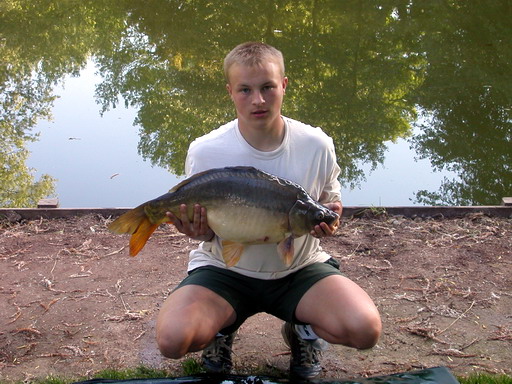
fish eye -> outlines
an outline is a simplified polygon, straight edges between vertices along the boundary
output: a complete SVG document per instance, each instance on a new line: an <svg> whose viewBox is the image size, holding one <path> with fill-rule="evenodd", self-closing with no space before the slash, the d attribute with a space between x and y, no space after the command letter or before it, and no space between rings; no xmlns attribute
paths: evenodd
<svg viewBox="0 0 512 384"><path fill-rule="evenodd" d="M321 220L323 220L325 216L323 212L317 212L315 216L316 219L320 221Z"/></svg>

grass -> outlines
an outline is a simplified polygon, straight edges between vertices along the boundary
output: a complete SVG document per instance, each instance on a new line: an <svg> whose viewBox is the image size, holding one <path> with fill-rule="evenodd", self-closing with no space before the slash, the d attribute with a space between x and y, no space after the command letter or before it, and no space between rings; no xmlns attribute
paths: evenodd
<svg viewBox="0 0 512 384"><path fill-rule="evenodd" d="M113 380L144 379L151 379L171 377L171 373L164 370L160 370L141 366L135 368L122 370L110 369L106 369L98 372L89 378L77 378L63 377L49 376L45 378L35 380L29 382L35 384L68 384L80 381L97 378ZM28 381L9 382L5 381L0 378L0 384L26 384ZM188 376L196 373L185 373L185 366L183 376Z"/></svg>
<svg viewBox="0 0 512 384"><path fill-rule="evenodd" d="M467 377L457 377L458 381L462 384L512 384L512 377L505 375L492 375L480 373L478 374L473 374Z"/></svg>
<svg viewBox="0 0 512 384"><path fill-rule="evenodd" d="M132 369L121 370L107 369L99 372L94 375L94 378L98 378L116 380L122 380L138 378L139 379L162 378L168 377L169 373L163 370L159 370L142 366ZM58 383L43 383L46 384L60 384Z"/></svg>
<svg viewBox="0 0 512 384"><path fill-rule="evenodd" d="M186 359L182 364L183 376L192 376L200 373L204 373L205 372L202 366L198 360L194 359Z"/></svg>

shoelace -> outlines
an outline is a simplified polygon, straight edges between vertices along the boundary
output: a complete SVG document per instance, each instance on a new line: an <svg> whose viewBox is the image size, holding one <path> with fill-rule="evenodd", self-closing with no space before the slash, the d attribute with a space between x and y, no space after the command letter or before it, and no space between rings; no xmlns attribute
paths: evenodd
<svg viewBox="0 0 512 384"><path fill-rule="evenodd" d="M318 349L315 345L316 340L314 341L310 341L299 339L300 351L300 357L301 363L309 365L313 365L319 362L319 357L321 354L321 349Z"/></svg>
<svg viewBox="0 0 512 384"><path fill-rule="evenodd" d="M224 355L223 351L232 351L231 346L229 346L227 342L231 335L227 335L220 337L216 338L214 342L209 346L205 349L205 357L211 360L216 362L220 362L224 360L228 360Z"/></svg>

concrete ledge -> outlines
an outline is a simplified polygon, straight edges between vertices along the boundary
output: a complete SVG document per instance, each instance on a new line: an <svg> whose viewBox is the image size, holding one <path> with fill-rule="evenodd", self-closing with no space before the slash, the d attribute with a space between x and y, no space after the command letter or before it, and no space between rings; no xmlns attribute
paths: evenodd
<svg viewBox="0 0 512 384"><path fill-rule="evenodd" d="M39 200L38 205L37 203L37 208L58 208L59 206L59 200L56 198L46 198L48 199L43 199Z"/></svg>
<svg viewBox="0 0 512 384"><path fill-rule="evenodd" d="M31 220L43 218L46 219L51 219L62 218L92 214L98 214L107 217L111 216L116 217L128 211L131 208L0 208L0 218L6 217L10 221Z"/></svg>
<svg viewBox="0 0 512 384"><path fill-rule="evenodd" d="M386 213L389 215L400 215L406 217L416 217L425 218L429 217L440 218L444 217L447 218L462 217L468 214L481 213L494 217L499 217L512 218L512 206L407 206L385 207L363 206L348 206L343 208L343 217L362 216L366 214L373 214ZM61 218L91 214L97 214L107 217L111 216L116 217L128 211L131 208L0 208L0 219L5 218L12 222L23 220L30 220L43 218L48 219Z"/></svg>
<svg viewBox="0 0 512 384"><path fill-rule="evenodd" d="M350 217L364 214L364 211L373 212L385 211L389 215L400 215L406 217L422 217L420 218L433 217L437 218L444 217L449 218L462 217L468 214L482 213L492 217L499 217L512 218L512 206L398 206L396 207L344 207L343 214L344 218L346 216Z"/></svg>

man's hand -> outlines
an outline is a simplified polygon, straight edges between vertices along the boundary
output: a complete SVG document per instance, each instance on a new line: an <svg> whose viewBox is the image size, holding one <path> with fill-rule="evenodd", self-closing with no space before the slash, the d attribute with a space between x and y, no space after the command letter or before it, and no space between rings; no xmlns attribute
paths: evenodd
<svg viewBox="0 0 512 384"><path fill-rule="evenodd" d="M318 225L316 225L310 233L313 237L319 238L331 236L336 232L339 226L342 212L342 206L341 202L337 201L338 202L328 203L324 204L324 206L330 209L338 214L340 218L336 221L329 225L327 223L323 222Z"/></svg>
<svg viewBox="0 0 512 384"><path fill-rule="evenodd" d="M208 226L206 208L198 204L194 205L193 217L192 222L189 219L187 211L188 209L186 204L182 204L180 207L180 212L178 216L173 214L172 212L166 212L167 215L173 223L178 231L195 240L202 241L210 241L214 236L213 230Z"/></svg>

